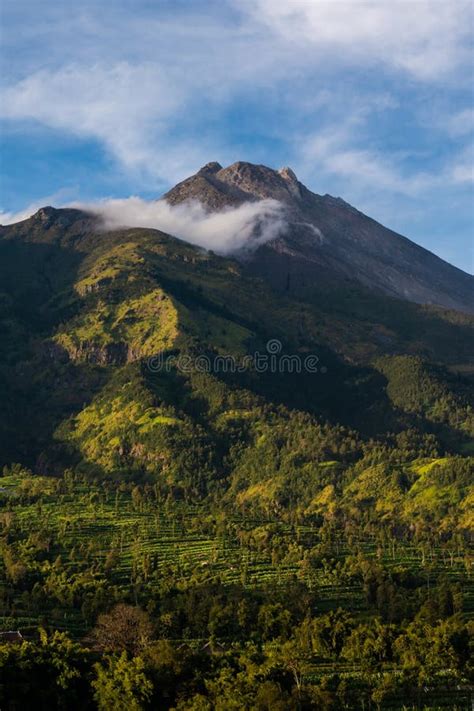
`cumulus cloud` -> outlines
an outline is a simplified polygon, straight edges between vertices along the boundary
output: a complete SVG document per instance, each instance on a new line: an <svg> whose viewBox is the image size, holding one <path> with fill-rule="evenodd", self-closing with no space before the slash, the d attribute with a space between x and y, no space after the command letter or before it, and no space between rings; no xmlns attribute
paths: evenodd
<svg viewBox="0 0 474 711"><path fill-rule="evenodd" d="M156 229L182 239L188 242L223 255L256 248L266 242L276 238L284 232L286 225L284 214L284 206L276 200L270 199L244 203L236 207L230 207L211 213L198 201L189 201L173 206L164 200L154 201L145 201L137 196L124 199L108 199L95 202L75 202L68 205L99 216L102 230L111 230L128 227L139 227ZM41 206L36 203L17 213L0 213L0 224L10 224L23 220L32 215Z"/></svg>

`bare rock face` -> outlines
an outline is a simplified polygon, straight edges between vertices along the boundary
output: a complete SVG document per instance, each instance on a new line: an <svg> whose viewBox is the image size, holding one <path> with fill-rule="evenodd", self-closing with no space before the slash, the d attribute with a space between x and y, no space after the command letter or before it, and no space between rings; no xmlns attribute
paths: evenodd
<svg viewBox="0 0 474 711"><path fill-rule="evenodd" d="M173 205L188 200L198 200L211 211L238 205L244 202L270 198L280 201L285 207L287 229L284 235L262 246L250 255L245 256L246 270L263 277L278 289L295 290L325 283L336 286L343 281L351 280L398 298L424 304L430 304L466 312L474 312L474 278L406 238L392 231L359 211L340 198L313 193L304 186L289 167L274 170L265 166L242 162L223 168L213 161L171 190L163 197Z"/></svg>
<svg viewBox="0 0 474 711"><path fill-rule="evenodd" d="M213 161L215 162L210 162L208 163L200 169L199 174L204 175L211 175L218 172L218 171L222 170L222 166L217 162Z"/></svg>
<svg viewBox="0 0 474 711"><path fill-rule="evenodd" d="M170 203L175 204L188 200L197 199L210 209L218 209L225 206L237 205L243 202L269 198L277 199L285 203L289 203L299 196L299 184L292 170L284 167L281 171L276 171L261 165L255 165L243 162L237 162L226 168L222 168L219 163L212 162L205 165L194 175L178 184L163 197Z"/></svg>

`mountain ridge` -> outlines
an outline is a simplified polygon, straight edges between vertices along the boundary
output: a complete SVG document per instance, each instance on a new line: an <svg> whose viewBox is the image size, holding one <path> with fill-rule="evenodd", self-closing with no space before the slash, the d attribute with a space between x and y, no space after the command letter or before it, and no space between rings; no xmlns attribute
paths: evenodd
<svg viewBox="0 0 474 711"><path fill-rule="evenodd" d="M245 253L245 261L250 274L262 276L278 289L288 290L290 286L298 293L310 290L320 282L334 288L342 278L356 281L369 288L400 298L419 303L431 304L462 311L474 313L474 278L407 238L387 228L350 205L341 198L313 193L298 180L291 168L283 168L278 171L264 166L239 161L225 168L216 162L208 163L196 173L178 184L162 197L173 206L191 200L197 200L211 211L262 199L273 199L283 203L287 222L287 230L283 235L262 245L251 254Z"/></svg>

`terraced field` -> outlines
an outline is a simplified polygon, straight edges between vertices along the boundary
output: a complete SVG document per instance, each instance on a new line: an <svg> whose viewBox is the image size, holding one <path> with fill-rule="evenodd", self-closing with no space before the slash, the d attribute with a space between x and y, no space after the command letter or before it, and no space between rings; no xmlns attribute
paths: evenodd
<svg viewBox="0 0 474 711"><path fill-rule="evenodd" d="M1 595L0 624L3 629L12 627L27 629L48 621L78 637L86 630L88 617L72 604L61 605L61 581L73 587L113 588L114 595L139 598L150 593L166 579L179 588L216 582L228 586L236 585L262 590L270 584L279 585L293 579L305 581L315 598L315 609L322 612L341 607L364 618L368 611L362 584L353 580L344 567L347 557L359 553L377 562L387 571L396 574L401 567L425 578L427 588L442 578L457 583L462 590L464 615L474 618L474 579L470 570L470 561L461 547L442 548L390 543L384 547L371 539L345 541L340 539L321 541L321 531L314 525L295 525L264 519L214 516L208 507L178 503L149 502L127 491L114 493L99 485L65 485L54 480L37 478L32 491L22 478L3 477L0 496L3 500L2 524L8 539L28 568L28 575L44 581L57 568L56 588L50 592L55 603L32 613L31 595L16 593L12 601L5 563L1 562ZM308 554L323 547L324 554L317 566L307 564ZM279 540L271 555L262 541L268 539L268 532Z"/></svg>

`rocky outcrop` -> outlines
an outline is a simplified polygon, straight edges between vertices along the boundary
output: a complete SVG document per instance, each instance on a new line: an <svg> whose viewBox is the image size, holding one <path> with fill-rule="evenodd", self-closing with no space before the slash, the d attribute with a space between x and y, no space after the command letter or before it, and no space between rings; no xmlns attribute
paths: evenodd
<svg viewBox="0 0 474 711"><path fill-rule="evenodd" d="M82 341L78 344L64 343L58 343L55 341L47 341L46 350L48 356L54 360L59 361L69 360L79 363L86 363L103 366L116 365L122 365L139 360L143 355L139 349L135 349L125 342L122 341L105 344L100 344L88 341Z"/></svg>

